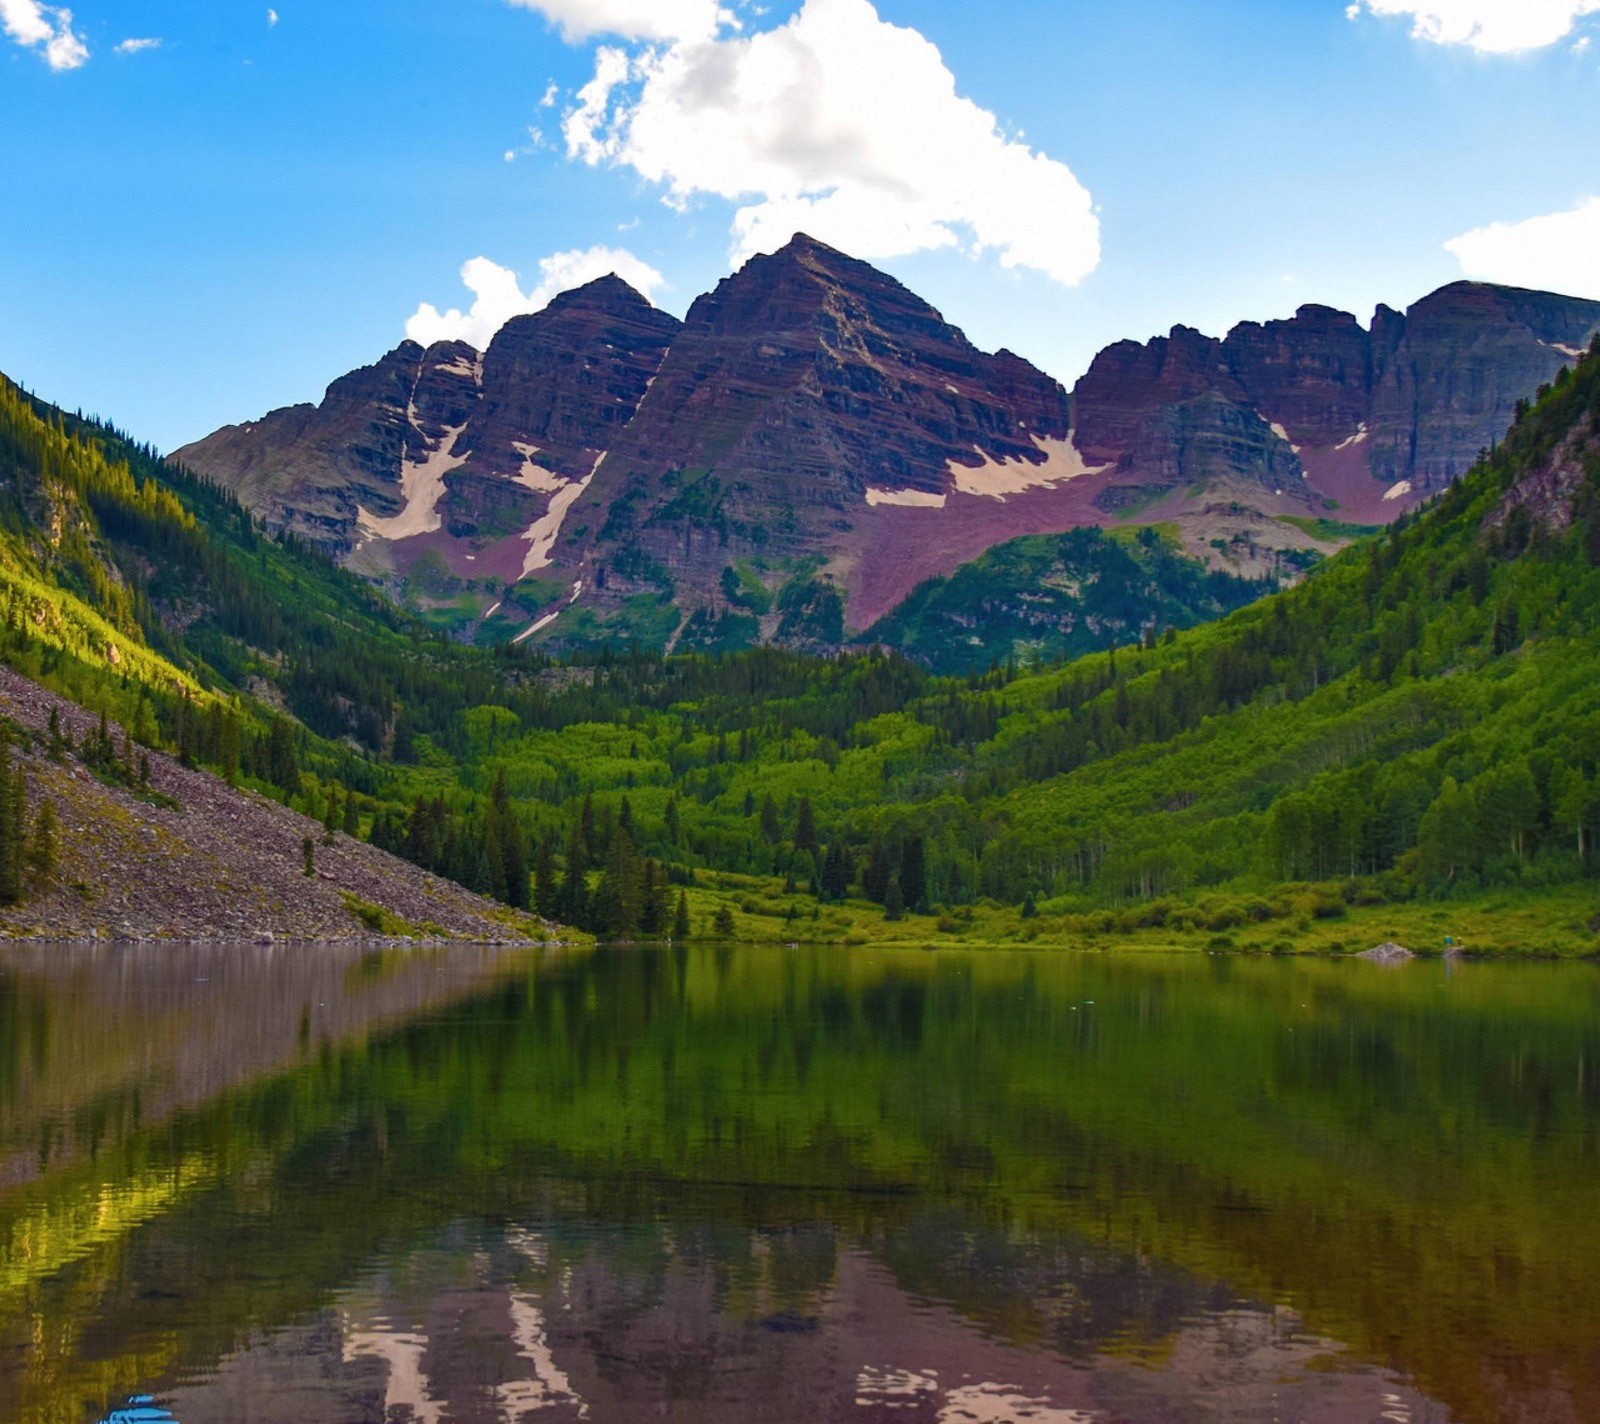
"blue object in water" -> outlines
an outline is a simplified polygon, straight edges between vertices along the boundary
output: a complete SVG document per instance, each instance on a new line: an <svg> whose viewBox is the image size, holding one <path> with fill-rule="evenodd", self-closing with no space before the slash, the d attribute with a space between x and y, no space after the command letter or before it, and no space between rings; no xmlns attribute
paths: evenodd
<svg viewBox="0 0 1600 1424"><path fill-rule="evenodd" d="M112 1411L100 1424L179 1424L174 1415L154 1404L153 1396L130 1396L127 1407Z"/></svg>

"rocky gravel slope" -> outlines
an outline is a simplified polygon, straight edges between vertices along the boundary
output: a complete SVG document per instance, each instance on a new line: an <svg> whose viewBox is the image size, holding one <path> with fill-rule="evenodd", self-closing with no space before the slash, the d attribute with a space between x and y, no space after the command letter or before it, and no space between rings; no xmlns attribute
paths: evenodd
<svg viewBox="0 0 1600 1424"><path fill-rule="evenodd" d="M385 928L410 937L509 943L554 937L554 930L343 834L324 846L322 825L257 794L231 787L211 773L186 769L164 754L149 752L152 790L176 803L176 810L103 783L73 758L52 762L38 744L11 752L13 764L26 767L31 807L50 797L61 822L59 866L51 884L33 889L20 904L0 912L0 937L235 940L299 939L376 941L386 937L359 919L350 902L379 908L406 926ZM43 733L53 708L78 746L99 719L8 669L0 669L0 715L31 732ZM304 875L303 840L315 840L315 875Z"/></svg>

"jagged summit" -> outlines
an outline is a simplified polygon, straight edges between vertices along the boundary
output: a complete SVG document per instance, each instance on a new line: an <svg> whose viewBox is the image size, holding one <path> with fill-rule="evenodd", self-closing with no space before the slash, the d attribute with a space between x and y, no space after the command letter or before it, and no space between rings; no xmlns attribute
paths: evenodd
<svg viewBox="0 0 1600 1424"><path fill-rule="evenodd" d="M541 311L511 319L519 322L542 316L561 317L576 309L619 313L640 310L653 311L657 310L647 297L614 271L558 294Z"/></svg>
<svg viewBox="0 0 1600 1424"><path fill-rule="evenodd" d="M1096 524L1161 523L1178 527L1190 552L1246 576L1291 573L1332 544L1317 522L1383 523L1447 484L1505 430L1516 404L1576 357L1600 322L1600 303L1476 282L1453 282L1400 311L1380 305L1370 321L1312 302L1285 320L1239 323L1220 340L1180 324L1163 337L1106 347L1071 393L1010 350L986 355L924 299L870 264L800 232L774 253L757 255L694 302L682 324L612 273L507 322L481 355L463 343L402 344L376 363L333 382L320 406L295 406L188 446L175 457L233 489L272 526L291 529L413 604L483 638L629 639L717 646L765 638L825 644L888 613L921 579L944 574L1008 538Z"/></svg>
<svg viewBox="0 0 1600 1424"><path fill-rule="evenodd" d="M575 533L562 545L575 577L585 566L592 572L585 595L612 605L659 587L663 570L682 596L716 620L748 617L729 605L722 588L738 562L770 558L824 565L836 589L853 599L864 590L869 566L899 568L896 584L919 577L917 545L964 479L979 481L992 466L1042 472L1050 456L1040 441L1063 442L1067 435L1067 394L1053 379L1012 355L985 355L903 283L802 234L776 254L755 257L692 305L647 397L570 516ZM909 525L894 510L923 516Z"/></svg>

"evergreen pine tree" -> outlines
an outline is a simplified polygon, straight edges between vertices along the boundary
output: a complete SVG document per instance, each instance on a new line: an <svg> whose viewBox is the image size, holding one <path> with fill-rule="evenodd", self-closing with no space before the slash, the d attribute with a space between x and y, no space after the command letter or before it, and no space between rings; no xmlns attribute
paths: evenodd
<svg viewBox="0 0 1600 1424"><path fill-rule="evenodd" d="M10 863L7 873L8 882L17 885L19 896L23 887L27 860L28 839L27 835L28 823L27 780L23 767L18 765L12 775L10 786L10 820L13 830L10 845Z"/></svg>
<svg viewBox="0 0 1600 1424"><path fill-rule="evenodd" d="M898 876L890 879L884 898L884 916L886 921L894 922L902 919L905 911L905 900Z"/></svg>
<svg viewBox="0 0 1600 1424"><path fill-rule="evenodd" d="M797 850L814 853L819 847L813 810L808 796L802 796L798 804L794 837L794 844Z"/></svg>
<svg viewBox="0 0 1600 1424"><path fill-rule="evenodd" d="M28 864L31 877L36 886L47 883L55 874L58 852L58 822L53 802L47 797L42 802L35 818L32 836L28 851Z"/></svg>
<svg viewBox="0 0 1600 1424"><path fill-rule="evenodd" d="M240 752L239 723L237 715L230 709L223 718L221 740L218 760L222 776L230 785L236 783L240 770Z"/></svg>
<svg viewBox="0 0 1600 1424"><path fill-rule="evenodd" d="M640 896L639 929L641 934L650 939L659 939L667 936L671 919L671 908L668 896L668 885L659 863L652 858L646 858L642 863L640 877Z"/></svg>
<svg viewBox="0 0 1600 1424"><path fill-rule="evenodd" d="M558 887L555 876L553 844L550 837L546 836L539 841L534 879L534 911L543 919L554 919L557 913L558 901Z"/></svg>
<svg viewBox="0 0 1600 1424"><path fill-rule="evenodd" d="M643 870L627 828L619 823L613 831L601 877L596 889L592 914L594 933L626 939L640 931L644 904Z"/></svg>
<svg viewBox="0 0 1600 1424"><path fill-rule="evenodd" d="M273 717L268 734L266 779L289 796L299 795L301 789L301 777L293 727L288 719L279 713Z"/></svg>
<svg viewBox="0 0 1600 1424"><path fill-rule="evenodd" d="M508 888L503 839L503 822L496 808L491 806L483 825L483 851L486 858L489 875L488 887L481 893L489 894L503 903L507 902Z"/></svg>
<svg viewBox="0 0 1600 1424"><path fill-rule="evenodd" d="M691 931L687 896L685 891L680 890L673 922L672 933L673 940L680 942L685 941L689 938Z"/></svg>
<svg viewBox="0 0 1600 1424"><path fill-rule="evenodd" d="M494 873L487 839L478 849L475 859L474 869L467 887L480 895L489 896L494 893Z"/></svg>
<svg viewBox="0 0 1600 1424"><path fill-rule="evenodd" d="M502 865L507 888L506 903L518 910L529 909L531 902L530 871L526 839L519 820L512 814L505 821L502 837Z"/></svg>
<svg viewBox="0 0 1600 1424"><path fill-rule="evenodd" d="M847 845L840 839L835 839L827 851L821 875L821 889L823 898L837 901L846 897L855 873L853 858Z"/></svg>
<svg viewBox="0 0 1600 1424"><path fill-rule="evenodd" d="M565 872L562 882L558 907L558 918L564 923L583 930L589 927L589 895L587 885L588 859L584 829L581 822L575 826L568 842Z"/></svg>
<svg viewBox="0 0 1600 1424"><path fill-rule="evenodd" d="M862 888L868 898L880 904L884 902L893 873L886 847L880 839L875 838L869 847L867 864L862 873Z"/></svg>
<svg viewBox="0 0 1600 1424"><path fill-rule="evenodd" d="M899 879L905 906L920 914L927 911L927 888L925 843L921 835L910 835L902 844Z"/></svg>
<svg viewBox="0 0 1600 1424"><path fill-rule="evenodd" d="M179 760L183 766L191 768L197 764L199 744L198 714L186 692L179 703L180 711L178 745ZM300 789L297 777L292 789L284 782L285 789L297 793Z"/></svg>

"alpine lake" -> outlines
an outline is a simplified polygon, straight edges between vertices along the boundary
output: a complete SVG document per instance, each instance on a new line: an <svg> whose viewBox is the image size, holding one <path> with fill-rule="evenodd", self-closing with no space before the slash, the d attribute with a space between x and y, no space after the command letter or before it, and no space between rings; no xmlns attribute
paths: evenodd
<svg viewBox="0 0 1600 1424"><path fill-rule="evenodd" d="M1600 1419L1600 966L1419 960L1395 968L1335 959L719 946L538 949L99 944L0 949L0 1419L9 1424L521 1424L525 1421L895 1421L899 1424L1288 1424L1575 1424Z"/></svg>

